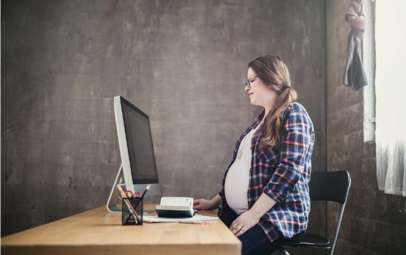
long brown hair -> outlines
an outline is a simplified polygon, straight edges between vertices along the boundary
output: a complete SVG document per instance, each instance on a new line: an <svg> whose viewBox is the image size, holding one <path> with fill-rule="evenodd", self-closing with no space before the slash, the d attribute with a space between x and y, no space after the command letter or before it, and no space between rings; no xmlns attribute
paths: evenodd
<svg viewBox="0 0 406 255"><path fill-rule="evenodd" d="M291 102L297 101L297 93L291 86L289 71L285 64L281 60L278 56L265 55L267 56L259 57L249 63L247 67L251 67L256 74L262 81L266 85L271 89L277 92L278 96L275 101L273 107L265 117L262 133L263 138L258 146L262 152L265 148L269 151L274 147L281 145L282 133L282 120L283 114Z"/></svg>

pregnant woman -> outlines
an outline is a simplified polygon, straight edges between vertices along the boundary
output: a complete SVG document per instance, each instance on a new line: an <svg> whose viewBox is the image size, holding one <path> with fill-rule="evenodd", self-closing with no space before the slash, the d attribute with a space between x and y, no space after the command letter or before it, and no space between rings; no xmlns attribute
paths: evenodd
<svg viewBox="0 0 406 255"><path fill-rule="evenodd" d="M289 72L286 66L279 57L267 55L255 59L248 64L248 72L245 89L252 105L264 107L264 109L237 141L234 150L233 159L225 173L220 193L210 200L202 199L195 200L193 209L208 210L213 210L217 208L219 217L242 242L242 254L270 254L284 244L299 240L306 230L310 209L309 184L311 169L311 157L315 140L313 124L307 112L303 106L296 102L297 94L291 86Z"/></svg>

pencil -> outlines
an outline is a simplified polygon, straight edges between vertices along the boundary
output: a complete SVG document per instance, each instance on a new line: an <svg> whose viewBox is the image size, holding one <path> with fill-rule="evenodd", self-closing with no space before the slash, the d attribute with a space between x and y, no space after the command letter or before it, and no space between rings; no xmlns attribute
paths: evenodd
<svg viewBox="0 0 406 255"><path fill-rule="evenodd" d="M176 223L179 223L186 224L184 223L189 224L195 224L204 225L208 224L208 221L185 221L177 220Z"/></svg>
<svg viewBox="0 0 406 255"><path fill-rule="evenodd" d="M141 201L148 190L150 189L151 185L150 183L146 188L144 192L138 202L135 206L135 209Z"/></svg>

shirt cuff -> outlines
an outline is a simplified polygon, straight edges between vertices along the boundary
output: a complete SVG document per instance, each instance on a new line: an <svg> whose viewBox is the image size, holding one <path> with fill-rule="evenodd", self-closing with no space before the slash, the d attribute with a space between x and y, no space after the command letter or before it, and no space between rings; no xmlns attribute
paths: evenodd
<svg viewBox="0 0 406 255"><path fill-rule="evenodd" d="M218 193L220 197L223 197L223 192L221 191Z"/></svg>
<svg viewBox="0 0 406 255"><path fill-rule="evenodd" d="M263 189L263 193L264 193L274 200L277 202L275 203L280 203L287 198L284 198L280 197L280 195L272 190L267 186Z"/></svg>

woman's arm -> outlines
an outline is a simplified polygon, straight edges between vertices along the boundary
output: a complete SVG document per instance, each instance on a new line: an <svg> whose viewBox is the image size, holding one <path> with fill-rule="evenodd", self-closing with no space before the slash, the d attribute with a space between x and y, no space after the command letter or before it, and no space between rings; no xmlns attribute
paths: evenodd
<svg viewBox="0 0 406 255"><path fill-rule="evenodd" d="M219 206L221 202L221 198L219 194L218 194L210 201L212 201L213 209L211 210L217 209Z"/></svg>
<svg viewBox="0 0 406 255"><path fill-rule="evenodd" d="M210 200L203 199L199 199L194 201L194 206L193 208L197 210L212 210L217 209L221 202L221 198L219 194L218 193L215 197Z"/></svg>
<svg viewBox="0 0 406 255"><path fill-rule="evenodd" d="M310 148L314 138L312 135L312 123L310 119L298 105L289 111L290 112L282 132L282 139L279 164L275 170L268 184L264 187L263 192L278 203L283 202L289 195L293 191L296 184L304 174L311 174L305 172L305 160L309 153Z"/></svg>

